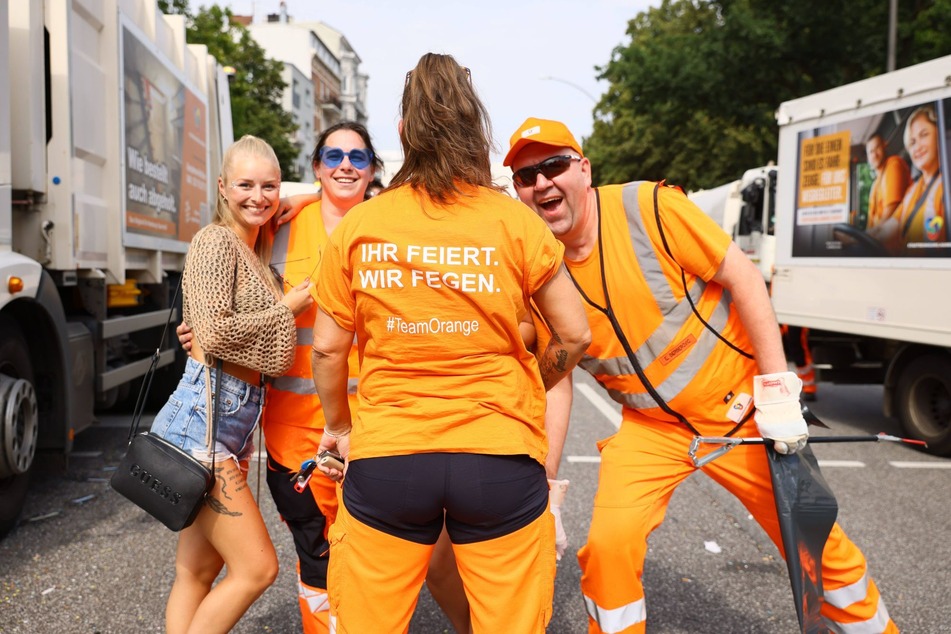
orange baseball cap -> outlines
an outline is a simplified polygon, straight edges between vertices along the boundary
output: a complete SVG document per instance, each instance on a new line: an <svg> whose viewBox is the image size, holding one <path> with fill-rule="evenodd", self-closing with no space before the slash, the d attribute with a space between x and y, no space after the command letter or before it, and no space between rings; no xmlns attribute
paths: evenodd
<svg viewBox="0 0 951 634"><path fill-rule="evenodd" d="M526 146L532 143L538 143L558 147L570 147L582 157L584 156L580 145L567 127L562 122L529 117L510 138L510 148L503 162L503 166L510 166L517 154Z"/></svg>

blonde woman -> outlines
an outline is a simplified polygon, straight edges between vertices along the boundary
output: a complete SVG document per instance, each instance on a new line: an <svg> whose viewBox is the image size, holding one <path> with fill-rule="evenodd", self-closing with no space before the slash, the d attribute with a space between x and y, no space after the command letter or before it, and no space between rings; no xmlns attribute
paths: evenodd
<svg viewBox="0 0 951 634"><path fill-rule="evenodd" d="M214 442L215 486L193 525L180 532L175 565L176 574L166 608L166 629L170 634L228 632L277 576L278 560L262 518L246 482L247 462L254 448L250 436L260 416L263 399L263 376L280 376L292 363L296 341L295 316L312 305L310 282L303 282L283 293L266 267L274 235L269 222L278 208L281 174L278 161L270 145L256 137L244 136L226 151L218 184L219 198L213 222L199 231L191 242L182 278L184 319L195 331L188 360L180 383L153 421L151 431L203 461L211 463L207 384L212 381L208 367L221 360L223 372L219 388L218 429ZM215 587L211 587L225 565L228 573Z"/></svg>

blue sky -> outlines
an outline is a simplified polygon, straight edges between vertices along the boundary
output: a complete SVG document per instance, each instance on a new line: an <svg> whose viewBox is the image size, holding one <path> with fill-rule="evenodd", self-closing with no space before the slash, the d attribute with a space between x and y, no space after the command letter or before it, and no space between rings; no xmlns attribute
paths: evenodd
<svg viewBox="0 0 951 634"><path fill-rule="evenodd" d="M593 101L607 86L596 80L595 66L606 65L615 46L627 44L626 23L657 0L484 0L480 2L457 0L414 0L399 2L380 0L352 0L332 2L309 0L286 0L290 18L300 21L321 20L344 34L362 60L362 69L370 76L368 91L369 129L379 152L399 151L397 130L398 106L405 75L425 52L449 53L472 71L473 82L490 113L497 147L492 159L500 161L508 146L508 138L528 115L564 121L580 138L591 134ZM258 21L279 10L279 0L217 0L237 14L254 14ZM192 0L193 8L202 2Z"/></svg>

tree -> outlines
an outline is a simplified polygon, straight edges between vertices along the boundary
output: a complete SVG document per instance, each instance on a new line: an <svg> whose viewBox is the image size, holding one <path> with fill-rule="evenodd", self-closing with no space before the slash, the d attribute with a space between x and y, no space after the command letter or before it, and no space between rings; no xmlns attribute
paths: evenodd
<svg viewBox="0 0 951 634"><path fill-rule="evenodd" d="M221 64L236 69L230 83L232 118L235 139L248 133L263 138L271 144L279 160L285 180L298 180L301 176L293 165L298 152L291 141L291 136L297 128L290 113L284 111L280 101L286 85L281 76L283 66L281 62L267 58L265 51L252 37L248 29L232 20L233 15L230 9L217 6L201 7L197 13L190 14L187 0L159 0L158 4L162 12L185 15L186 19L186 38L188 42L207 46L209 51Z"/></svg>
<svg viewBox="0 0 951 634"><path fill-rule="evenodd" d="M691 189L710 187L736 179L747 169L776 159L778 129L773 114L781 102L885 72L887 52L887 2L883 0L852 0L848 4L827 0L801 0L795 3L770 0L663 0L660 6L641 13L628 24L629 45L616 47L608 63L597 70L610 86L596 107L592 136L584 140L585 151L595 165L595 182L623 182L637 178L664 179ZM901 7L898 61L903 66L951 52L951 0L917 0L914 7Z"/></svg>

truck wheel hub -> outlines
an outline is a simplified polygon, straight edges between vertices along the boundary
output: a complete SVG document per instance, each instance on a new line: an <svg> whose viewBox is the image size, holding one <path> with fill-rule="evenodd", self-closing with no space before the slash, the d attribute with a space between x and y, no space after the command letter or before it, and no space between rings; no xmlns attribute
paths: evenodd
<svg viewBox="0 0 951 634"><path fill-rule="evenodd" d="M31 382L0 374L0 430L0 478L4 478L24 474L32 464L36 449L38 433L38 411L36 394Z"/></svg>

